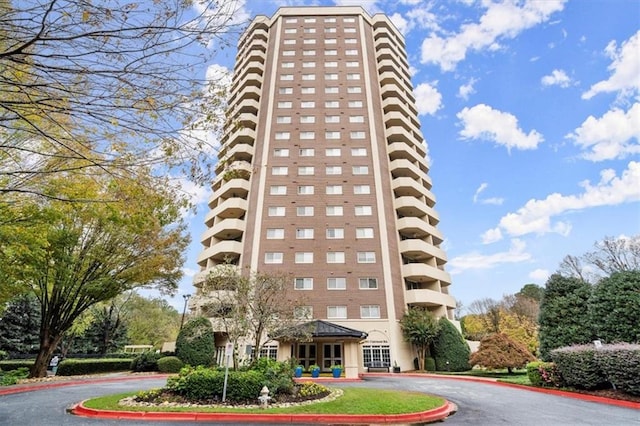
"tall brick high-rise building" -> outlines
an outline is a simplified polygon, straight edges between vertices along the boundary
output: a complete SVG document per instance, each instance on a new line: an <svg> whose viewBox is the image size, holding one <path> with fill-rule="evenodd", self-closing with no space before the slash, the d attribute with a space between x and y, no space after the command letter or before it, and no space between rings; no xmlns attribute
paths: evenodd
<svg viewBox="0 0 640 426"><path fill-rule="evenodd" d="M345 365L347 376L356 375L374 362L413 369L414 352L403 340L399 320L410 305L425 306L437 316L452 320L456 300L449 294L450 276L444 269L446 254L440 247L444 237L436 227L439 221L425 157L427 150L420 128L402 35L385 15L370 16L360 7L288 7L279 9L273 17L257 16L239 41L228 110L229 122L222 139L218 167L202 242L204 248L198 260L201 270L193 283L198 290L191 307L202 312L208 295L198 287L207 273L226 261L261 272L285 272L291 274L291 293L303 295L305 301L295 313L317 322L313 341L272 345L264 351L281 359L295 356L303 365L318 364L325 369L336 362ZM217 346L224 346L225 333L217 333Z"/></svg>

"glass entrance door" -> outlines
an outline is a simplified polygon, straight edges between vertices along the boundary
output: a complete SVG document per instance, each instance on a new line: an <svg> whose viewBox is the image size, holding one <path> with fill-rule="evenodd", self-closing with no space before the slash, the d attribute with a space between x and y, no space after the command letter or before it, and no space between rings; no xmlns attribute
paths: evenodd
<svg viewBox="0 0 640 426"><path fill-rule="evenodd" d="M312 343L298 343L298 354L297 359L300 365L303 365L306 370L311 365L316 364L317 360L316 348L316 344Z"/></svg>
<svg viewBox="0 0 640 426"><path fill-rule="evenodd" d="M343 356L342 343L323 343L323 370L327 371L331 370L331 366L336 365L343 365Z"/></svg>

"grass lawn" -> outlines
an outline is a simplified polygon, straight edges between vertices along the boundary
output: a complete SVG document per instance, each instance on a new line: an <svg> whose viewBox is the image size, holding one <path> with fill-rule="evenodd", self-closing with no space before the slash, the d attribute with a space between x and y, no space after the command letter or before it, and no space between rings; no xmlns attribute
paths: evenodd
<svg viewBox="0 0 640 426"><path fill-rule="evenodd" d="M256 408L252 409L217 407L203 407L196 410L192 407L126 407L118 405L118 401L123 398L134 395L135 393L118 394L92 399L85 402L84 406L88 408L107 410L141 411L180 412L190 412L194 411L203 412L235 413L286 414L355 414L359 415L374 414L400 414L420 412L439 407L444 404L444 399L422 393L362 388L345 388L343 396L332 401L289 407L261 409Z"/></svg>

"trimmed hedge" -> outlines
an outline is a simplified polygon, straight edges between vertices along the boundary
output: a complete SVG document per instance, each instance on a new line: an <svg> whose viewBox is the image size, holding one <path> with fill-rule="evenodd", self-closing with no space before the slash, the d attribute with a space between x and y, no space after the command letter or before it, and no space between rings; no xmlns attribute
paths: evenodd
<svg viewBox="0 0 640 426"><path fill-rule="evenodd" d="M178 357L172 356L166 356L157 360L157 365L158 371L165 373L178 373L183 368L184 364Z"/></svg>
<svg viewBox="0 0 640 426"><path fill-rule="evenodd" d="M184 363L193 366L203 365L207 367L214 364L215 356L215 338L213 329L209 319L202 317L197 317L187 322L179 333L176 342L176 356L181 359Z"/></svg>
<svg viewBox="0 0 640 426"><path fill-rule="evenodd" d="M426 357L425 360L425 370L428 371L436 371L436 362L434 358L432 357Z"/></svg>
<svg viewBox="0 0 640 426"><path fill-rule="evenodd" d="M130 359L112 359L106 358L104 359L65 359L60 363L56 374L62 376L67 376L91 374L114 372L123 371L128 371L132 360Z"/></svg>
<svg viewBox="0 0 640 426"><path fill-rule="evenodd" d="M563 387L565 383L560 372L554 363L551 362L535 361L527 364L526 368L527 370L527 375L532 385L542 387Z"/></svg>
<svg viewBox="0 0 640 426"><path fill-rule="evenodd" d="M469 359L471 354L469 346L462 335L454 325L447 318L443 317L439 320L439 329L438 334L433 343L431 352L435 361L435 366L437 371L451 371L458 372L470 370ZM429 371L425 364L425 369Z"/></svg>
<svg viewBox="0 0 640 426"><path fill-rule="evenodd" d="M0 361L0 370L7 371L16 370L20 368L26 368L30 369L33 365L35 361L33 358L28 360L6 360Z"/></svg>
<svg viewBox="0 0 640 426"><path fill-rule="evenodd" d="M225 372L208 368L201 366L194 368L186 367L181 370L179 376L170 378L167 382L167 389L168 389L193 401L216 401L221 400L223 392L224 380ZM247 401L255 403L265 382L265 378L263 374L254 370L247 371L228 371L227 393L226 396L229 401L243 402Z"/></svg>
<svg viewBox="0 0 640 426"><path fill-rule="evenodd" d="M613 344L611 345L603 345L595 354L595 358L603 373L616 387L629 394L640 395L640 344Z"/></svg>
<svg viewBox="0 0 640 426"><path fill-rule="evenodd" d="M158 371L158 360L164 356L162 354L151 351L147 351L135 357L130 363L130 369L135 372L145 372Z"/></svg>
<svg viewBox="0 0 640 426"><path fill-rule="evenodd" d="M558 368L567 385L578 388L591 389L605 388L609 387L607 378L600 367L595 355L598 350L594 345L573 345L552 350L550 353L551 358Z"/></svg>

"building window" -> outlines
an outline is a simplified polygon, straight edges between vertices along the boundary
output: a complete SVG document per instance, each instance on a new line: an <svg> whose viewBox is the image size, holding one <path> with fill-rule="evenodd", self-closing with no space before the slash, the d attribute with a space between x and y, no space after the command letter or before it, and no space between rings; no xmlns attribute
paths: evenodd
<svg viewBox="0 0 640 426"><path fill-rule="evenodd" d="M286 166L275 166L273 167L272 168L272 175L284 176L288 175L288 167Z"/></svg>
<svg viewBox="0 0 640 426"><path fill-rule="evenodd" d="M368 319L375 318L380 318L380 309L379 305L362 305L360 308L360 314L361 318L370 318Z"/></svg>
<svg viewBox="0 0 640 426"><path fill-rule="evenodd" d="M327 68L337 68L338 66L338 62L334 61L327 61L324 63L324 67Z"/></svg>
<svg viewBox="0 0 640 426"><path fill-rule="evenodd" d="M285 39L283 43L285 45L294 45L296 44L296 40L294 39Z"/></svg>
<svg viewBox="0 0 640 426"><path fill-rule="evenodd" d="M355 157L363 157L367 156L367 153L366 148L351 148L351 155Z"/></svg>
<svg viewBox="0 0 640 426"><path fill-rule="evenodd" d="M291 74L281 74L280 76L280 80L285 81L292 81L294 78L295 77Z"/></svg>
<svg viewBox="0 0 640 426"><path fill-rule="evenodd" d="M338 94L339 92L339 88L337 87L325 87L325 94Z"/></svg>
<svg viewBox="0 0 640 426"><path fill-rule="evenodd" d="M302 80L307 81L311 81L315 80L315 74L303 74L302 76Z"/></svg>
<svg viewBox="0 0 640 426"><path fill-rule="evenodd" d="M378 283L376 278L366 277L368 278L359 278L359 289L363 290L374 289L378 289Z"/></svg>
<svg viewBox="0 0 640 426"><path fill-rule="evenodd" d="M336 22L336 18L332 17L330 18L324 18L324 23L334 23Z"/></svg>
<svg viewBox="0 0 640 426"><path fill-rule="evenodd" d="M339 148L327 148L325 151L325 155L328 157L337 157L341 156L341 149Z"/></svg>
<svg viewBox="0 0 640 426"><path fill-rule="evenodd" d="M313 239L314 237L314 229L312 228L298 228L296 231L296 238L299 239Z"/></svg>
<svg viewBox="0 0 640 426"><path fill-rule="evenodd" d="M353 175L366 175L369 173L368 166L354 166L353 165L352 170Z"/></svg>
<svg viewBox="0 0 640 426"><path fill-rule="evenodd" d="M287 191L287 187L284 185L272 185L270 188L270 195L286 195Z"/></svg>
<svg viewBox="0 0 640 426"><path fill-rule="evenodd" d="M333 56L337 55L337 50L332 49L330 50L325 50L324 52L325 56Z"/></svg>
<svg viewBox="0 0 640 426"><path fill-rule="evenodd" d="M282 68L294 68L294 62L282 62L281 64Z"/></svg>
<svg viewBox="0 0 640 426"><path fill-rule="evenodd" d="M314 23L316 22L316 18L304 18L304 23Z"/></svg>
<svg viewBox="0 0 640 426"><path fill-rule="evenodd" d="M327 264L328 263L338 264L336 263L344 264L345 262L345 253L343 252L327 252L326 256L327 260Z"/></svg>
<svg viewBox="0 0 640 426"><path fill-rule="evenodd" d="M313 157L315 152L314 148L301 148L299 151L299 156L302 157Z"/></svg>
<svg viewBox="0 0 640 426"><path fill-rule="evenodd" d="M357 94L362 93L362 88L358 86L351 86L347 88L347 93L352 94Z"/></svg>
<svg viewBox="0 0 640 426"><path fill-rule="evenodd" d="M348 103L348 107L351 108L362 108L363 104L363 102L361 101L349 101Z"/></svg>
<svg viewBox="0 0 640 426"><path fill-rule="evenodd" d="M277 119L277 123L280 124L289 124L293 121L292 120L291 116L278 116Z"/></svg>
<svg viewBox="0 0 640 426"><path fill-rule="evenodd" d="M298 175L314 175L314 167L312 166L302 166L298 167Z"/></svg>
<svg viewBox="0 0 640 426"><path fill-rule="evenodd" d="M286 18L285 21L285 23L297 23L297 18Z"/></svg>
<svg viewBox="0 0 640 426"><path fill-rule="evenodd" d="M356 238L361 239L369 239L374 238L374 229L370 227L366 227L362 228L356 228Z"/></svg>
<svg viewBox="0 0 640 426"><path fill-rule="evenodd" d="M282 55L287 57L291 56L295 56L295 51L293 50L284 50L282 53Z"/></svg>
<svg viewBox="0 0 640 426"><path fill-rule="evenodd" d="M302 87L301 90L301 94L315 94L315 87Z"/></svg>
<svg viewBox="0 0 640 426"><path fill-rule="evenodd" d="M354 68L359 67L359 62L357 61L350 61L346 62L346 67L349 68Z"/></svg>
<svg viewBox="0 0 640 426"><path fill-rule="evenodd" d="M300 195L313 195L314 193L314 186L312 185L300 185L299 187L298 185L297 194Z"/></svg>
<svg viewBox="0 0 640 426"><path fill-rule="evenodd" d="M298 264L309 264L313 263L313 253L311 252L296 252L295 255L295 263Z"/></svg>
<svg viewBox="0 0 640 426"><path fill-rule="evenodd" d="M372 206L368 205L364 205L360 206L355 206L355 215L358 216L371 216L372 214Z"/></svg>
<svg viewBox="0 0 640 426"><path fill-rule="evenodd" d="M310 140L315 139L315 132L313 131L304 131L300 132L300 139L303 140Z"/></svg>
<svg viewBox="0 0 640 426"><path fill-rule="evenodd" d="M329 116L325 116L325 123L339 123L340 121L340 116L336 115L327 115Z"/></svg>
<svg viewBox="0 0 640 426"><path fill-rule="evenodd" d="M293 94L293 88L291 87L283 87L279 88L279 94Z"/></svg>
<svg viewBox="0 0 640 426"><path fill-rule="evenodd" d="M375 263L376 261L375 256L375 252L357 252L357 262L360 263Z"/></svg>
<svg viewBox="0 0 640 426"><path fill-rule="evenodd" d="M346 319L347 317L347 307L345 306L328 306L327 309L327 318L330 319Z"/></svg>
<svg viewBox="0 0 640 426"><path fill-rule="evenodd" d="M316 44L316 40L314 39L304 39L303 42L303 44Z"/></svg>
<svg viewBox="0 0 640 426"><path fill-rule="evenodd" d="M390 349L388 344L364 344L363 347L363 363L366 368L372 365L378 365L391 366L390 359Z"/></svg>
<svg viewBox="0 0 640 426"><path fill-rule="evenodd" d="M357 44L357 39L353 38L347 38L343 41L345 41L345 44Z"/></svg>
<svg viewBox="0 0 640 426"><path fill-rule="evenodd" d="M349 118L349 122L352 123L364 123L364 116L358 115L356 116L350 116Z"/></svg>
<svg viewBox="0 0 640 426"><path fill-rule="evenodd" d="M325 101L325 108L339 108L339 101Z"/></svg>
<svg viewBox="0 0 640 426"><path fill-rule="evenodd" d="M316 62L312 62L306 61L308 62L303 62L302 66L304 67L302 68L315 68L316 66Z"/></svg>
<svg viewBox="0 0 640 426"><path fill-rule="evenodd" d="M353 139L365 139L365 132L363 131L351 131L350 134L350 138Z"/></svg>
<svg viewBox="0 0 640 426"><path fill-rule="evenodd" d="M295 278L294 283L294 288L297 290L312 290L313 288L313 278Z"/></svg>
<svg viewBox="0 0 640 426"><path fill-rule="evenodd" d="M337 39L333 38L328 38L324 40L324 43L327 44L337 44Z"/></svg>
<svg viewBox="0 0 640 426"><path fill-rule="evenodd" d="M371 193L370 186L371 185L354 185L354 194L357 195L367 195Z"/></svg>
<svg viewBox="0 0 640 426"><path fill-rule="evenodd" d="M303 32L307 34L312 34L316 33L316 29L314 28L304 28Z"/></svg>
<svg viewBox="0 0 640 426"><path fill-rule="evenodd" d="M343 206L326 206L326 216L343 216Z"/></svg>
<svg viewBox="0 0 640 426"><path fill-rule="evenodd" d="M313 318L313 310L312 306L298 306L294 308L294 319L303 320L309 320Z"/></svg>
<svg viewBox="0 0 640 426"><path fill-rule="evenodd" d="M340 166L327 166L325 171L326 175L341 175L342 173L342 167Z"/></svg>
<svg viewBox="0 0 640 426"><path fill-rule="evenodd" d="M277 105L278 108L287 109L293 108L292 107L292 102L288 101L279 101Z"/></svg>
<svg viewBox="0 0 640 426"><path fill-rule="evenodd" d="M327 80L338 80L338 74L336 73L328 73L324 75L324 79Z"/></svg>
<svg viewBox="0 0 640 426"><path fill-rule="evenodd" d="M289 149L287 148L275 148L273 152L273 156L276 157L289 157Z"/></svg>
<svg viewBox="0 0 640 426"><path fill-rule="evenodd" d="M326 231L326 238L329 239L344 239L344 228L327 228Z"/></svg>
<svg viewBox="0 0 640 426"><path fill-rule="evenodd" d="M283 253L281 252L266 252L265 255L265 264L282 264L283 262Z"/></svg>
<svg viewBox="0 0 640 426"><path fill-rule="evenodd" d="M315 108L315 102L313 101L305 101L301 102L301 108Z"/></svg>
<svg viewBox="0 0 640 426"><path fill-rule="evenodd" d="M342 185L327 185L326 188L326 195L341 195L343 194Z"/></svg>
<svg viewBox="0 0 640 426"><path fill-rule="evenodd" d="M344 23L355 23L355 18L351 17L345 17L343 20Z"/></svg>
<svg viewBox="0 0 640 426"><path fill-rule="evenodd" d="M264 345L260 350L260 357L263 358L269 358L273 360L277 360L277 351L278 347L275 345ZM254 350L255 350L253 346L252 347L252 354Z"/></svg>
<svg viewBox="0 0 640 426"><path fill-rule="evenodd" d="M333 140L340 139L340 132L338 131L326 131L325 134L325 139L329 140Z"/></svg>
<svg viewBox="0 0 640 426"><path fill-rule="evenodd" d="M314 50L303 50L303 56L316 56L316 51Z"/></svg>
<svg viewBox="0 0 640 426"><path fill-rule="evenodd" d="M360 80L360 74L358 73L348 73L347 76L347 80Z"/></svg>
<svg viewBox="0 0 640 426"><path fill-rule="evenodd" d="M358 50L356 49L347 49L345 52L346 55L358 55Z"/></svg>
<svg viewBox="0 0 640 426"><path fill-rule="evenodd" d="M266 238L269 239L284 239L284 229L282 228L268 228L266 232Z"/></svg>
<svg viewBox="0 0 640 426"><path fill-rule="evenodd" d="M345 290L346 288L346 278L342 277L335 277L337 278L331 277L333 278L327 278L327 289L330 290Z"/></svg>
<svg viewBox="0 0 640 426"><path fill-rule="evenodd" d="M336 33L337 31L338 30L334 27L328 27L326 28L325 29L325 33Z"/></svg>
<svg viewBox="0 0 640 426"><path fill-rule="evenodd" d="M286 28L284 32L286 33L284 34L294 34L298 31L297 30L296 28Z"/></svg>
<svg viewBox="0 0 640 426"><path fill-rule="evenodd" d="M314 216L314 207L312 206L301 206L296 208L297 216L303 217L306 216Z"/></svg>
<svg viewBox="0 0 640 426"><path fill-rule="evenodd" d="M279 206L277 207L269 207L268 210L268 216L273 217L284 217L285 215L285 207L281 207Z"/></svg>
<svg viewBox="0 0 640 426"><path fill-rule="evenodd" d="M315 116L303 115L304 116L300 116L300 123L308 124L311 123L315 123Z"/></svg>
<svg viewBox="0 0 640 426"><path fill-rule="evenodd" d="M275 139L278 140L289 140L290 138L290 133L288 132L276 132L275 135Z"/></svg>

